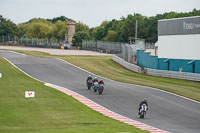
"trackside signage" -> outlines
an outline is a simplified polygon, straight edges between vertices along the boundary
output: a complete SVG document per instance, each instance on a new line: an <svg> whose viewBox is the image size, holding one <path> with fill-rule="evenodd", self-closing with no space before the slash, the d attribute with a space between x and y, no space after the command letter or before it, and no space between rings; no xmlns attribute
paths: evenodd
<svg viewBox="0 0 200 133"><path fill-rule="evenodd" d="M33 91L25 91L25 98L34 98L35 96L35 92Z"/></svg>
<svg viewBox="0 0 200 133"><path fill-rule="evenodd" d="M2 74L0 72L0 78L2 78Z"/></svg>
<svg viewBox="0 0 200 133"><path fill-rule="evenodd" d="M200 16L196 16L194 17L178 18L174 19L164 20L159 20L158 23L158 34L159 36L166 35L183 35L196 34L200 34Z"/></svg>

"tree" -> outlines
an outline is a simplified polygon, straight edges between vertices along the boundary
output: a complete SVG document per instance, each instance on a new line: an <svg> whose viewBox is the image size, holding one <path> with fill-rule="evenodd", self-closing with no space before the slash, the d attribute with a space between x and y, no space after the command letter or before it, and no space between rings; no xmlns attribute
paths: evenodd
<svg viewBox="0 0 200 133"><path fill-rule="evenodd" d="M67 25L66 21L63 21L59 20L55 23L55 27L54 36L56 39L60 39L64 40L65 39L65 35L67 32Z"/></svg>
<svg viewBox="0 0 200 133"><path fill-rule="evenodd" d="M102 40L106 34L105 28L103 27L96 27L98 28L94 29L93 36L95 40Z"/></svg>
<svg viewBox="0 0 200 133"><path fill-rule="evenodd" d="M162 19L166 19L182 17L196 16L200 15L200 10L194 9L193 8L192 12L185 13L167 12L169 13L157 14L156 16L148 17L143 16L140 14L128 15L127 17L123 17L119 20L112 19L114 20L110 21L103 21L101 25L97 27L92 28L92 29L90 32L90 33L93 37L93 39L98 40L106 40L109 31L111 30L117 32L118 36L118 40L116 41L124 42L128 42L128 38L131 37L135 37L135 23L137 19L138 21L138 32L137 37L140 38L147 40L145 41L147 42L154 43L156 42L158 37L157 33L158 25L158 20ZM108 39L111 40L113 39Z"/></svg>
<svg viewBox="0 0 200 133"><path fill-rule="evenodd" d="M29 25L29 23L22 23L17 25L18 30L18 34L20 37L24 37L26 35Z"/></svg>
<svg viewBox="0 0 200 133"><path fill-rule="evenodd" d="M74 20L68 18L64 16L59 16L61 17L56 17L52 19L48 19L46 20L52 23L55 23L60 20L60 21L64 22L69 20L72 21Z"/></svg>
<svg viewBox="0 0 200 133"><path fill-rule="evenodd" d="M28 27L28 29L26 35L27 37L38 38L52 38L53 36L53 34L55 30L55 25L52 24L45 20L34 20L36 21L32 21Z"/></svg>
<svg viewBox="0 0 200 133"><path fill-rule="evenodd" d="M118 33L116 31L110 30L106 33L108 34L102 39L105 41L116 42L118 39Z"/></svg>
<svg viewBox="0 0 200 133"><path fill-rule="evenodd" d="M76 23L75 27L75 31L78 32L82 31L85 32L89 33L89 27L86 25L80 22L79 22L77 23Z"/></svg>
<svg viewBox="0 0 200 133"><path fill-rule="evenodd" d="M16 24L15 24L11 21L4 18L2 18L4 17L0 15L0 35L13 36L19 35L18 34L17 35L18 31Z"/></svg>
<svg viewBox="0 0 200 133"><path fill-rule="evenodd" d="M76 32L74 36L73 37L73 41L72 39L73 46L82 46L82 40L89 40L90 38L89 34L87 32L81 31L80 32Z"/></svg>

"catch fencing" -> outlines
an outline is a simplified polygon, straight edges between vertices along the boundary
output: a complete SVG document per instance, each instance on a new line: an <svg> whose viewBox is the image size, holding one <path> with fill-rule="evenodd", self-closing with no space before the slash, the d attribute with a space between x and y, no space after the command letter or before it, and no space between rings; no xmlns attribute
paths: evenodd
<svg viewBox="0 0 200 133"><path fill-rule="evenodd" d="M153 49L155 48L155 44L146 43L144 44L128 44L122 45L122 50L121 54L118 54L118 56L130 63L137 64L137 50L142 50Z"/></svg>
<svg viewBox="0 0 200 133"><path fill-rule="evenodd" d="M196 81L200 81L200 74L193 73L181 72L171 71L161 70L146 68L141 67L134 64L132 64L119 57L115 55L114 54L112 60L123 66L128 69L134 72L141 73L149 75L163 77L179 79L189 80Z"/></svg>
<svg viewBox="0 0 200 133"><path fill-rule="evenodd" d="M97 51L102 53L106 53L115 54L128 62L135 64L137 64L137 59L136 54L137 50L154 49L156 45L148 43L142 44L130 44L118 42L106 42L102 41L88 40L83 40L82 43L82 49L87 50Z"/></svg>
<svg viewBox="0 0 200 133"><path fill-rule="evenodd" d="M130 63L136 64L137 62L137 61L136 58L137 60L136 53L139 48L140 49L145 49L145 45L139 44L135 44L129 45L131 44L124 44L126 45L122 45L122 52L119 54L117 55L126 61Z"/></svg>
<svg viewBox="0 0 200 133"><path fill-rule="evenodd" d="M122 46L126 44L125 43L115 42L107 42L101 41L87 40L83 40L82 43L82 49L87 50L97 51L103 53L118 54L120 54L122 50Z"/></svg>
<svg viewBox="0 0 200 133"><path fill-rule="evenodd" d="M60 48L60 46L64 44L65 41L64 40L52 39L44 38L46 39L30 38L21 37L11 36L2 36L4 35L0 36L0 41L1 45L5 45L9 44L10 45L21 45L26 46L37 47L52 48Z"/></svg>

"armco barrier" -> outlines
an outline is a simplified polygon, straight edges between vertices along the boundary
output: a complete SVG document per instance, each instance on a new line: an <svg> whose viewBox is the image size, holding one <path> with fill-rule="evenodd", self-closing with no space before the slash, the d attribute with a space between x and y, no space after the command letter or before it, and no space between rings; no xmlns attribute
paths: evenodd
<svg viewBox="0 0 200 133"><path fill-rule="evenodd" d="M119 57L115 55L113 55L113 59L112 57L113 61L114 61L128 69L135 72L140 73L141 73L141 67L130 63Z"/></svg>
<svg viewBox="0 0 200 133"><path fill-rule="evenodd" d="M189 80L196 81L200 81L200 74L193 73L181 72L172 71L160 70L145 68L147 70L146 73L148 75L157 76L164 77L173 78L180 79Z"/></svg>
<svg viewBox="0 0 200 133"><path fill-rule="evenodd" d="M115 55L113 55L113 61L114 61L128 69L135 72L139 73L143 73L148 75L164 77L179 79L189 80L196 81L200 81L200 74L193 73L181 72L171 71L161 70L146 68L144 68L144 71L140 71L142 70L141 67L134 64L132 64Z"/></svg>

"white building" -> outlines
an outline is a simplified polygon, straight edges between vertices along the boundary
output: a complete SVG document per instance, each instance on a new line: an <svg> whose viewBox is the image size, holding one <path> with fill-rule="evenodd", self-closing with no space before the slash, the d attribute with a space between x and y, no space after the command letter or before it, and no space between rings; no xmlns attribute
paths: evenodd
<svg viewBox="0 0 200 133"><path fill-rule="evenodd" d="M194 17L189 17L181 18L169 19L159 20L158 23L158 40L156 44L157 48L158 46L157 54L159 58L164 58L183 59L193 59L200 60L200 16L196 16Z"/></svg>

